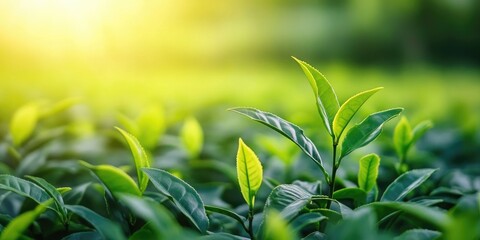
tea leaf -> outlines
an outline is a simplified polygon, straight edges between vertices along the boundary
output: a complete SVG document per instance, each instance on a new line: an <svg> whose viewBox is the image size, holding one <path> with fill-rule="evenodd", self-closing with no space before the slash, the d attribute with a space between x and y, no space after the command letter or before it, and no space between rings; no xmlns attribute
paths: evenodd
<svg viewBox="0 0 480 240"><path fill-rule="evenodd" d="M378 170L380 163L380 158L378 155L374 154L369 154L360 159L360 165L358 175L358 182L359 188L365 190L363 191L368 192L376 185L376 181L378 176Z"/></svg>
<svg viewBox="0 0 480 240"><path fill-rule="evenodd" d="M310 201L312 194L306 191L306 190L299 186L291 184L282 184L273 189L267 199L265 205L264 209L264 213L273 209L280 212L281 216L288 221L294 218Z"/></svg>
<svg viewBox="0 0 480 240"><path fill-rule="evenodd" d="M395 128L394 133L394 143L395 149L397 153L400 158L404 158L406 154L411 142L413 138L413 135L411 127L408 121L405 117L402 117L401 119Z"/></svg>
<svg viewBox="0 0 480 240"><path fill-rule="evenodd" d="M303 134L303 130L297 126L271 113L265 112L257 109L251 108L233 108L229 110L239 113L248 117L269 127L283 135L300 147L303 151L308 156L319 166L328 182L329 176L325 169L320 155L317 149L312 141L307 137Z"/></svg>
<svg viewBox="0 0 480 240"><path fill-rule="evenodd" d="M293 58L300 66L304 72L308 79L316 98L317 109L320 115L327 130L331 136L334 136L332 124L333 124L334 118L337 113L339 109L339 103L336 95L333 88L325 77L316 69L305 62L293 57Z"/></svg>
<svg viewBox="0 0 480 240"><path fill-rule="evenodd" d="M91 240L104 240L104 238L98 232L94 231L91 231L87 232L79 232L68 235L62 238L61 240L82 240L86 239Z"/></svg>
<svg viewBox="0 0 480 240"><path fill-rule="evenodd" d="M0 189L14 192L20 195L31 199L40 204L50 199L50 196L44 190L34 183L19 178L14 176L8 175L0 175Z"/></svg>
<svg viewBox="0 0 480 240"><path fill-rule="evenodd" d="M347 133L342 143L341 154L340 159L346 156L355 150L366 145L371 142L381 133L383 125L388 121L393 118L399 114L404 110L401 108L396 108L392 109L386 110L371 114L358 124L352 127Z"/></svg>
<svg viewBox="0 0 480 240"><path fill-rule="evenodd" d="M185 122L183 127L181 131L181 137L182 141L190 156L190 157L194 158L198 156L202 149L203 143L203 132L201 127L197 120L194 118L188 118Z"/></svg>
<svg viewBox="0 0 480 240"><path fill-rule="evenodd" d="M236 163L238 182L240 186L241 192L244 199L250 208L250 209L254 209L255 196L257 192L261 185L263 176L263 171L261 163L256 155L251 148L250 148L244 143L242 139L239 139L238 151L237 152Z"/></svg>
<svg viewBox="0 0 480 240"><path fill-rule="evenodd" d="M132 154L134 158L135 165L138 179L138 187L142 193L144 192L148 184L148 179L145 175L145 174L141 169L145 167L150 167L150 161L145 151L136 138L132 135L121 129L117 127L115 128L120 132L127 142L130 148Z"/></svg>
<svg viewBox="0 0 480 240"><path fill-rule="evenodd" d="M213 206L206 205L205 207L206 211L218 213L229 217L236 220L237 221L241 224L243 225L244 223L247 219L244 217L239 215L231 210L225 208Z"/></svg>
<svg viewBox="0 0 480 240"><path fill-rule="evenodd" d="M35 104L28 104L18 109L14 114L11 120L10 125L10 132L13 139L13 143L15 146L19 146L27 139L28 139L33 132L37 124L39 117L39 107Z"/></svg>
<svg viewBox="0 0 480 240"><path fill-rule="evenodd" d="M328 220L328 218L317 212L309 212L311 213L306 213L301 215L294 219L291 223L292 228L296 231L299 232L305 227L311 224L316 224L322 221L327 220Z"/></svg>
<svg viewBox="0 0 480 240"><path fill-rule="evenodd" d="M404 232L400 235L394 238L394 240L431 240L438 239L442 236L441 232L425 229L412 229Z"/></svg>
<svg viewBox="0 0 480 240"><path fill-rule="evenodd" d="M67 98L59 101L54 104L54 105L47 108L42 109L42 110L39 115L40 115L40 118L45 118L53 115L63 111L80 102L80 99L78 98L73 97L71 98Z"/></svg>
<svg viewBox="0 0 480 240"><path fill-rule="evenodd" d="M114 196L118 197L120 194L125 193L140 196L142 195L137 185L133 179L126 173L120 169L116 167L109 165L99 165L95 166L87 163L81 160L80 163L91 170L103 183L106 187Z"/></svg>
<svg viewBox="0 0 480 240"><path fill-rule="evenodd" d="M83 206L77 205L66 205L67 209L80 217L92 225L104 239L116 239L121 240L126 239L121 229L117 224L102 216L87 208Z"/></svg>
<svg viewBox="0 0 480 240"><path fill-rule="evenodd" d="M333 132L336 139L339 140L343 132L350 121L363 104L375 93L384 88L383 87L380 87L362 92L355 95L348 99L340 108L336 114L333 123Z"/></svg>
<svg viewBox="0 0 480 240"><path fill-rule="evenodd" d="M427 131L433 127L433 123L431 121L427 120L425 121L423 121L415 126L412 133L413 133L413 135L410 145L413 144L421 138L426 132Z"/></svg>
<svg viewBox="0 0 480 240"><path fill-rule="evenodd" d="M380 201L400 201L409 193L415 189L428 179L437 169L416 169L407 172L401 175L388 186L383 195Z"/></svg>
<svg viewBox="0 0 480 240"><path fill-rule="evenodd" d="M166 125L165 121L165 117L163 112L161 108L156 106L152 106L147 108L137 117L136 122L136 129L138 130L137 135L138 139L142 146L146 149L153 149L157 145L159 137L162 135L165 130Z"/></svg>
<svg viewBox="0 0 480 240"><path fill-rule="evenodd" d="M353 199L355 203L356 206L360 206L366 203L367 194L363 189L357 188L344 188L339 190L338 190L333 193L333 198L336 199Z"/></svg>
<svg viewBox="0 0 480 240"><path fill-rule="evenodd" d="M28 180L29 179L38 185L43 189L44 189L47 194L53 199L56 206L55 208L61 213L61 217L63 222L66 222L68 218L68 214L66 208L63 206L65 205L61 193L52 185L46 181L44 179L32 176L27 176Z"/></svg>
<svg viewBox="0 0 480 240"><path fill-rule="evenodd" d="M182 180L163 170L151 168L144 168L143 170L148 176L155 187L163 194L169 197L174 202L177 207L202 233L205 233L208 227L209 222L205 212L204 204L199 195L194 188Z"/></svg>
<svg viewBox="0 0 480 240"><path fill-rule="evenodd" d="M28 211L21 214L14 218L2 231L0 236L0 240L15 240L21 237L23 232L34 222L36 218L42 214L53 201L50 199L36 206L34 210Z"/></svg>

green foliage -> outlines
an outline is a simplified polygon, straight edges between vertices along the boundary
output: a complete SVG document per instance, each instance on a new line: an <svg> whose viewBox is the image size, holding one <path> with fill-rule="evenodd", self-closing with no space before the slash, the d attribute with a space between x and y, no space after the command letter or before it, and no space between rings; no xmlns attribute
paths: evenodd
<svg viewBox="0 0 480 240"><path fill-rule="evenodd" d="M238 181L242 195L244 199L247 203L251 210L254 208L255 196L261 185L263 177L263 171L262 166L260 161L252 149L245 144L242 139L239 139L239 144L237 154L237 161L236 165L237 171Z"/></svg>
<svg viewBox="0 0 480 240"><path fill-rule="evenodd" d="M148 179L142 171L141 169L146 167L150 167L150 160L148 156L143 148L140 144L138 140L132 135L119 128L116 128L126 140L129 146L133 156L138 178L138 187L142 193L143 192L144 192L148 184Z"/></svg>
<svg viewBox="0 0 480 240"><path fill-rule="evenodd" d="M409 193L418 187L430 177L437 169L416 169L405 173L400 176L387 187L380 201L401 201Z"/></svg>
<svg viewBox="0 0 480 240"><path fill-rule="evenodd" d="M39 109L38 105L32 103L22 107L15 112L11 120L10 125L10 133L12 137L14 146L19 146L32 134L36 126L39 119Z"/></svg>
<svg viewBox="0 0 480 240"><path fill-rule="evenodd" d="M292 240L299 239L295 231L288 224L282 217L279 213L273 211L268 213L268 218L264 221L266 221L266 228L265 232L264 237L263 239L268 240Z"/></svg>
<svg viewBox="0 0 480 240"><path fill-rule="evenodd" d="M378 176L378 171L380 164L380 158L378 155L374 154L370 154L365 156L360 159L360 163L358 175L358 184L359 188L364 190L365 192L369 192L376 185L376 181Z"/></svg>

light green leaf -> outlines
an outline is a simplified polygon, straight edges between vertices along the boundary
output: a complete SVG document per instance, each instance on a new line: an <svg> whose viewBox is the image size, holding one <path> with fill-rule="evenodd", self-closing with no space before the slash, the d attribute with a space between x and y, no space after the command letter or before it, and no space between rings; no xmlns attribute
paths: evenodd
<svg viewBox="0 0 480 240"><path fill-rule="evenodd" d="M412 229L404 232L400 235L394 238L394 240L433 240L438 239L442 236L441 232L425 229Z"/></svg>
<svg viewBox="0 0 480 240"><path fill-rule="evenodd" d="M137 135L138 139L142 146L146 149L153 149L157 145L159 137L162 135L165 130L166 126L164 113L160 107L156 106L152 106L147 108L138 116L136 120L136 124L138 131Z"/></svg>
<svg viewBox="0 0 480 240"><path fill-rule="evenodd" d="M150 161L145 151L136 138L132 135L121 129L117 127L115 128L120 132L127 142L133 155L137 174L138 180L138 187L142 193L144 192L148 184L148 179L145 175L145 173L140 169L150 167Z"/></svg>
<svg viewBox="0 0 480 240"><path fill-rule="evenodd" d="M333 131L335 138L338 141L346 127L350 121L363 104L375 93L384 88L383 87L380 87L362 92L355 95L348 99L340 108L336 114L333 123Z"/></svg>
<svg viewBox="0 0 480 240"><path fill-rule="evenodd" d="M40 118L43 118L48 117L63 111L80 102L80 99L75 97L71 97L73 98L68 98L61 100L57 102L52 106L44 108L42 110L40 113Z"/></svg>
<svg viewBox="0 0 480 240"><path fill-rule="evenodd" d="M196 119L192 117L191 117L187 119L186 120L181 131L181 138L184 145L191 158L193 158L197 157L200 153L202 149L203 143L203 131L200 125Z"/></svg>
<svg viewBox="0 0 480 240"><path fill-rule="evenodd" d="M410 144L411 145L413 144L421 138L427 131L433 127L433 123L429 120L425 120L427 121L423 121L415 126L412 133L413 133L413 136L411 141Z"/></svg>
<svg viewBox="0 0 480 240"><path fill-rule="evenodd" d="M99 165L95 166L80 160L80 163L91 170L103 183L106 187L113 195L117 197L121 194L129 194L139 196L143 195L142 194L134 180L126 173L120 169L116 167L109 165Z"/></svg>
<svg viewBox="0 0 480 240"><path fill-rule="evenodd" d="M332 126L334 118L337 113L339 109L339 103L336 95L333 88L325 77L317 70L305 62L300 60L293 57L293 58L300 66L304 72L308 79L316 98L317 109L320 115L327 130L331 136L334 136Z"/></svg>
<svg viewBox="0 0 480 240"><path fill-rule="evenodd" d="M271 113L265 112L257 109L251 108L232 108L231 111L236 112L248 117L269 127L283 135L300 147L303 151L308 156L319 166L322 171L327 182L329 182L329 176L323 165L321 157L317 149L314 144L309 138L305 136L302 129L295 125Z"/></svg>
<svg viewBox="0 0 480 240"><path fill-rule="evenodd" d="M67 193L71 191L73 189L70 187L59 187L55 189L62 195Z"/></svg>
<svg viewBox="0 0 480 240"><path fill-rule="evenodd" d="M27 178L38 185L53 199L56 206L55 208L61 213L60 217L61 217L63 222L65 223L67 221L68 217L67 211L64 205L65 205L61 193L52 185L46 181L44 179L32 176L27 176Z"/></svg>
<svg viewBox="0 0 480 240"><path fill-rule="evenodd" d="M400 201L409 193L415 189L428 179L437 169L416 169L407 172L401 175L389 185L382 196L381 201Z"/></svg>
<svg viewBox="0 0 480 240"><path fill-rule="evenodd" d="M333 198L338 200L339 199L353 199L357 207L362 205L366 203L367 194L363 189L357 188L344 188L339 190L338 190L333 193Z"/></svg>
<svg viewBox="0 0 480 240"><path fill-rule="evenodd" d="M349 154L353 151L368 144L374 140L381 133L383 125L388 121L393 118L399 114L404 110L401 108L395 108L393 109L386 110L371 114L358 124L352 127L347 133L342 143L341 154L340 159L341 159Z"/></svg>
<svg viewBox="0 0 480 240"><path fill-rule="evenodd" d="M148 176L155 187L163 194L169 197L174 202L177 207L202 233L205 233L209 224L208 218L206 215L204 204L198 193L196 192L194 188L182 180L165 171L160 169L149 168L143 170Z"/></svg>
<svg viewBox="0 0 480 240"><path fill-rule="evenodd" d="M394 132L394 143L395 149L399 157L402 159L405 157L411 142L413 138L413 133L410 125L408 121L405 117L402 117L401 119L396 126Z"/></svg>
<svg viewBox="0 0 480 240"><path fill-rule="evenodd" d="M33 132L37 124L39 117L39 109L38 105L32 103L27 105L23 106L16 111L13 116L10 123L10 132L13 139L13 144L16 146L20 146L24 141L28 139Z"/></svg>
<svg viewBox="0 0 480 240"><path fill-rule="evenodd" d="M380 163L380 158L378 155L374 154L370 154L365 156L360 159L360 163L358 175L358 184L360 189L362 189L366 192L368 192L376 185L376 181L378 176L378 170Z"/></svg>
<svg viewBox="0 0 480 240"><path fill-rule="evenodd" d="M266 215L268 216L265 220L265 231L263 239L268 240L292 240L299 239L297 234L291 227L285 219L276 211L272 210Z"/></svg>
<svg viewBox="0 0 480 240"><path fill-rule="evenodd" d="M15 240L21 237L23 232L34 222L36 218L42 214L53 201L54 200L48 200L45 202L40 204L33 210L25 212L14 218L2 231L0 236L0 240Z"/></svg>
<svg viewBox="0 0 480 240"><path fill-rule="evenodd" d="M67 209L80 217L92 225L103 238L104 239L115 239L122 240L126 239L120 227L115 223L106 218L83 206L77 205L66 205Z"/></svg>
<svg viewBox="0 0 480 240"><path fill-rule="evenodd" d="M239 142L236 160L236 165L238 181L241 191L243 197L250 209L254 209L255 196L257 192L261 185L263 177L263 171L262 166L260 161L252 149L245 144L242 139L239 139Z"/></svg>

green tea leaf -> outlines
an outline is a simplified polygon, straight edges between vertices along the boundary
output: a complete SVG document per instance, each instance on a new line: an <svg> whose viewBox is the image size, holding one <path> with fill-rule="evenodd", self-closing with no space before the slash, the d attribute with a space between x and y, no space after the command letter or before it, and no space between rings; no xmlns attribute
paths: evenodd
<svg viewBox="0 0 480 240"><path fill-rule="evenodd" d="M335 138L338 140L341 136L346 127L350 121L363 104L375 93L384 88L383 87L379 87L370 90L359 93L353 96L346 101L340 108L336 114L333 123L333 130Z"/></svg>
<svg viewBox="0 0 480 240"><path fill-rule="evenodd" d="M133 155L138 179L138 187L142 193L144 192L148 184L148 179L145 175L145 173L140 169L150 167L150 161L145 151L136 138L132 135L121 129L117 127L115 128L120 132L127 142Z"/></svg>
<svg viewBox="0 0 480 240"><path fill-rule="evenodd" d="M360 159L360 163L358 175L358 184L359 188L365 190L363 191L368 192L376 185L376 181L378 176L378 170L380 163L380 158L378 155L374 154L370 154L365 156Z"/></svg>
<svg viewBox="0 0 480 240"><path fill-rule="evenodd" d="M53 201L54 200L48 200L45 202L40 204L33 210L25 212L14 218L2 231L0 236L0 240L15 240L21 237L23 232L34 222L36 218L42 214Z"/></svg>
<svg viewBox="0 0 480 240"><path fill-rule="evenodd" d="M371 142L381 133L383 125L388 121L393 118L399 114L404 110L401 108L396 108L392 109L386 110L371 114L358 124L352 127L347 133L342 143L341 154L340 159L346 156L355 150L366 145Z"/></svg>
<svg viewBox="0 0 480 240"><path fill-rule="evenodd" d="M45 108L42 109L39 115L40 115L40 118L45 118L51 116L60 112L64 111L74 105L80 102L80 100L79 98L71 97L73 98L68 98L61 100L57 102L52 106Z"/></svg>
<svg viewBox="0 0 480 240"><path fill-rule="evenodd" d="M299 216L292 220L291 225L293 229L297 232L299 232L305 227L311 224L316 224L323 221L328 220L328 218L317 212L309 212L311 213L306 213Z"/></svg>
<svg viewBox="0 0 480 240"><path fill-rule="evenodd" d="M198 156L200 153L202 149L203 143L203 131L200 125L196 119L191 117L185 121L185 122L181 131L181 137L182 141L190 156L190 157L194 158Z"/></svg>
<svg viewBox="0 0 480 240"><path fill-rule="evenodd" d="M238 182L240 186L241 192L244 199L250 208L250 209L254 209L255 196L257 192L261 185L263 177L263 171L262 166L260 161L256 155L253 150L246 145L240 137L237 154L236 163Z"/></svg>
<svg viewBox="0 0 480 240"><path fill-rule="evenodd" d="M413 136L411 141L410 144L411 145L413 144L421 138L427 131L433 127L433 123L431 121L427 120L425 121L423 121L415 126L412 133L413 133Z"/></svg>
<svg viewBox="0 0 480 240"><path fill-rule="evenodd" d="M31 199L40 204L50 199L50 197L47 192L33 182L27 181L14 176L8 175L0 175L0 189L14 192L20 195Z"/></svg>
<svg viewBox="0 0 480 240"><path fill-rule="evenodd" d="M177 207L202 233L205 233L208 227L209 222L205 210L204 204L199 195L194 188L182 180L165 171L160 169L149 168L143 170L148 176L156 188L163 194L171 198Z"/></svg>
<svg viewBox="0 0 480 240"><path fill-rule="evenodd" d="M271 113L265 112L257 109L251 108L232 108L231 111L239 113L248 117L269 127L283 135L300 147L303 151L308 156L319 166L323 173L328 183L329 179L329 176L325 169L320 155L317 149L314 144L309 138L305 136L302 129L295 125Z"/></svg>
<svg viewBox="0 0 480 240"><path fill-rule="evenodd" d="M88 231L90 232L79 232L68 235L62 238L61 240L86 240L84 239L93 240L104 240L104 238L98 232L92 231Z"/></svg>
<svg viewBox="0 0 480 240"><path fill-rule="evenodd" d="M333 198L336 199L353 199L357 207L362 205L366 203L367 194L363 189L357 188L345 188L338 190L333 193Z"/></svg>
<svg viewBox="0 0 480 240"><path fill-rule="evenodd" d="M66 205L67 209L80 217L92 225L103 238L104 239L115 239L122 240L126 239L126 238L121 229L117 224L102 216L87 208L83 206L77 205Z"/></svg>
<svg viewBox="0 0 480 240"><path fill-rule="evenodd" d="M412 229L404 232L400 235L394 238L394 240L433 240L438 239L442 236L441 232L425 229Z"/></svg>
<svg viewBox="0 0 480 240"><path fill-rule="evenodd" d="M247 220L245 217L241 216L229 209L220 207L206 205L205 207L206 211L218 213L229 217L236 220L238 222L243 225L246 220Z"/></svg>
<svg viewBox="0 0 480 240"><path fill-rule="evenodd" d="M428 179L437 169L416 169L407 172L401 175L389 185L382 196L381 201L400 201L409 193L415 189Z"/></svg>
<svg viewBox="0 0 480 240"><path fill-rule="evenodd" d="M273 189L267 199L265 205L264 210L264 214L272 209L280 212L281 216L288 221L294 218L310 201L313 195L301 187L296 185L290 184L282 184Z"/></svg>
<svg viewBox="0 0 480 240"><path fill-rule="evenodd" d="M316 69L311 66L305 62L300 60L293 57L293 58L300 66L304 72L308 79L316 98L317 109L320 115L327 130L331 136L334 136L333 129L332 125L336 114L339 109L339 103L336 95L333 88L325 77Z"/></svg>
<svg viewBox="0 0 480 240"><path fill-rule="evenodd" d="M66 208L65 209L63 198L60 192L52 185L46 181L44 179L32 176L27 176L27 178L38 185L53 199L56 206L55 208L61 213L61 217L63 222L66 222L68 218L68 214Z"/></svg>
<svg viewBox="0 0 480 240"><path fill-rule="evenodd" d="M268 216L265 220L265 231L263 239L268 240L292 240L299 239L297 233L292 229L288 223L278 212L273 210L266 215Z"/></svg>
<svg viewBox="0 0 480 240"><path fill-rule="evenodd" d="M394 143L395 149L398 155L401 159L405 157L406 154L411 142L413 138L413 133L410 125L408 121L405 117L402 117L401 119L396 126L394 132Z"/></svg>
<svg viewBox="0 0 480 240"><path fill-rule="evenodd" d="M377 217L375 213L371 208L358 208L349 215L343 218L344 219L336 224L328 224L326 231L327 236L335 236L334 240L335 239L343 240L358 239L380 239L378 236Z"/></svg>
<svg viewBox="0 0 480 240"><path fill-rule="evenodd" d="M109 165L99 165L95 166L80 160L80 163L91 170L103 183L106 187L113 195L117 197L123 193L129 194L137 196L141 196L142 194L134 180L126 173L120 169L116 167Z"/></svg>
<svg viewBox="0 0 480 240"><path fill-rule="evenodd" d="M28 104L18 109L14 114L11 120L10 125L10 132L13 139L13 144L16 146L20 146L24 141L28 139L33 132L37 124L39 117L39 107L35 104Z"/></svg>

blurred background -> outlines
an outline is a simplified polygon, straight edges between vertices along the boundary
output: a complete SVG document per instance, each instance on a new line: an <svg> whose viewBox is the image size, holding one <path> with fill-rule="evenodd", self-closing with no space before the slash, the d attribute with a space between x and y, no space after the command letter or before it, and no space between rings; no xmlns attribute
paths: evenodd
<svg viewBox="0 0 480 240"><path fill-rule="evenodd" d="M239 1L228 0L211 2L179 0L173 1L123 1L65 0L61 1L31 0L5 0L0 2L0 92L2 133L7 132L8 122L15 110L29 101L56 101L72 97L78 98L82 105L76 112L75 119L100 119L110 128L116 124L115 115L119 112L134 116L150 105L161 106L171 116L185 117L194 114L208 130L209 122L236 121L227 127L231 129L239 122L250 128L253 124L224 110L234 106L252 106L276 113L299 124L315 125L319 120L308 81L291 56L304 60L319 69L334 86L341 102L356 92L379 86L386 88L363 107L364 112L399 106L406 108L404 114L414 123L430 118L441 131L429 138L430 146L439 151L446 146L460 147L451 158L466 161L478 159L480 99L480 0L393 0L255 1L251 0ZM219 128L211 126L206 137L208 142ZM324 130L319 127L311 131L315 134ZM234 136L239 130L232 130Z"/></svg>

